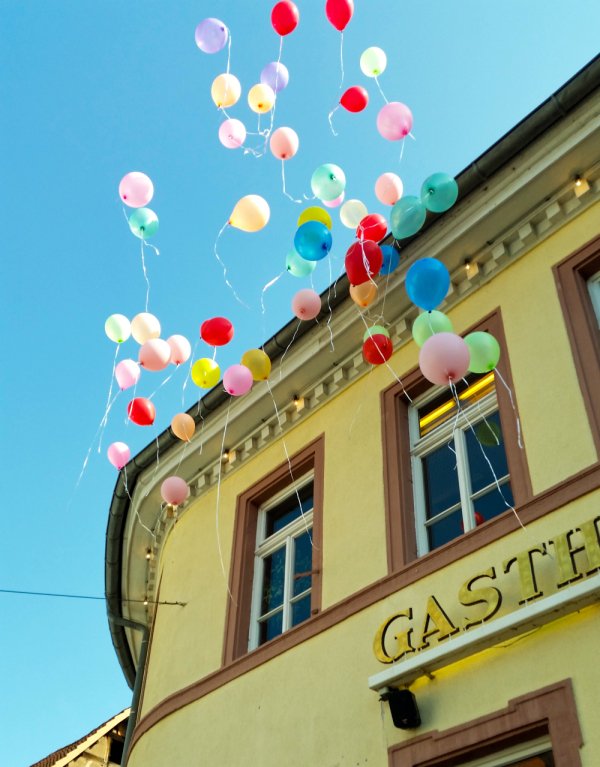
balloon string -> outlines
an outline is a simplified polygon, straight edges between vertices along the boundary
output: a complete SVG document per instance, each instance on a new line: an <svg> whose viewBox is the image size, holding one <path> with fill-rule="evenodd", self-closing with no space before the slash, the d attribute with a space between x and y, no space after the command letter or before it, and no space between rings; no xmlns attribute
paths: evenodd
<svg viewBox="0 0 600 767"><path fill-rule="evenodd" d="M290 342L286 348L280 360L279 369L279 381L281 381L282 373L282 366L283 360L292 344L303 321L300 319L297 326L292 338Z"/></svg>
<svg viewBox="0 0 600 767"><path fill-rule="evenodd" d="M483 456L488 464L494 480L494 482L506 507L513 512L519 524L529 537L553 559L554 558L546 549L543 543L542 543L530 533L521 520L519 515L514 507L506 499L503 493L497 477L492 465L481 443L478 439L474 429L466 413L466 410L461 408L460 402L456 388L450 377L449 384L453 395L457 405L457 414L462 412L463 417L464 417L480 448Z"/></svg>
<svg viewBox="0 0 600 767"><path fill-rule="evenodd" d="M273 105L271 111L271 117L270 126L265 136L264 152L266 152L268 138L272 132L273 128L276 108L277 98L277 91L279 72L280 65L282 53L283 37L282 35L280 38L280 46L278 58L277 63L275 81L274 100Z"/></svg>
<svg viewBox="0 0 600 767"><path fill-rule="evenodd" d="M145 311L148 312L148 306L150 286L146 270L144 252L144 248L143 246L144 242L143 238L139 238L141 239L141 254L143 270L144 275L147 285L146 301L145 306Z"/></svg>
<svg viewBox="0 0 600 767"><path fill-rule="evenodd" d="M159 390L163 386L168 382L175 373L179 369L180 365L176 365L176 369L163 381L151 395L149 395L148 399L151 400L152 398Z"/></svg>
<svg viewBox="0 0 600 767"><path fill-rule="evenodd" d="M340 91L343 85L344 77L343 51L343 31L341 31L341 42L340 49L341 71L341 81L339 87Z"/></svg>
<svg viewBox="0 0 600 767"><path fill-rule="evenodd" d="M402 139L401 150L399 158L399 163L401 163L403 156L404 149L405 143L404 139Z"/></svg>
<svg viewBox="0 0 600 767"><path fill-rule="evenodd" d="M331 287L332 279L332 275L331 258L330 255L328 259L329 265L329 283L327 299L328 307L329 311L329 315L327 323L327 328L330 334L330 341L333 353L335 350L332 330L330 325L332 318L332 308L330 302Z"/></svg>
<svg viewBox="0 0 600 767"><path fill-rule="evenodd" d="M223 434L221 450L219 460L219 467L216 504L216 527L217 541L222 573L227 590L233 602L237 608L237 603L233 597L227 579L222 552L219 528L219 512L220 490L222 467L222 458L224 451L225 440L232 397L230 396L229 404L227 410L226 419Z"/></svg>
<svg viewBox="0 0 600 767"><path fill-rule="evenodd" d="M216 345L214 348L213 357L213 361L215 361L216 357L217 349Z"/></svg>
<svg viewBox="0 0 600 767"><path fill-rule="evenodd" d="M127 416L125 419L125 423L126 429L131 421L129 412L127 410ZM133 395L132 399L136 399L135 398L137 387L138 380L135 381Z"/></svg>
<svg viewBox="0 0 600 767"><path fill-rule="evenodd" d="M520 420L518 416L511 389L505 381L500 372L496 367L493 373L497 374L503 384L508 391L512 407L515 415L517 427L518 439L518 444L521 450L523 449Z"/></svg>
<svg viewBox="0 0 600 767"><path fill-rule="evenodd" d="M153 482L157 474L159 467L159 445L157 428L155 423L152 423L155 432L156 454L156 467L153 473L151 480L149 484L149 488L144 497L148 497L153 485Z"/></svg>
<svg viewBox="0 0 600 767"><path fill-rule="evenodd" d="M285 184L284 159L281 160L282 166L282 171L283 191L284 195L294 202L302 204L302 200L297 200L292 197L286 190Z"/></svg>
<svg viewBox="0 0 600 767"><path fill-rule="evenodd" d="M275 399L268 380L267 378L265 381L273 402L281 436L282 442L289 468L289 472L296 495L299 505L299 509L305 526L306 532L309 538L312 548L316 548L313 541L305 516L302 506L302 504L293 473L291 462L283 434L283 430L278 410Z"/></svg>
<svg viewBox="0 0 600 767"><path fill-rule="evenodd" d="M348 435L349 441L351 437L351 432L355 421L361 409L364 402L369 385L371 379L371 375L373 371L374 365L371 364L371 366L363 392L359 405L352 421L350 425Z"/></svg>
<svg viewBox="0 0 600 767"><path fill-rule="evenodd" d="M116 361L119 353L120 347L120 342L115 351L110 386L107 401L106 409L103 421L105 427L109 411L112 405L108 403L110 403L115 377ZM103 433L103 430L100 436L98 451L100 453L101 449L101 445Z"/></svg>
<svg viewBox="0 0 600 767"><path fill-rule="evenodd" d="M338 134L334 129L332 122L332 115L338 110L340 105L339 104L329 113L328 117L331 129L334 136L337 136Z"/></svg>
<svg viewBox="0 0 600 767"><path fill-rule="evenodd" d="M304 199L309 201L312 200L316 199L316 195L311 196L313 197L307 197L303 192L303 195Z"/></svg>
<svg viewBox="0 0 600 767"><path fill-rule="evenodd" d="M127 470L125 465L123 468L125 488L128 497L133 507L134 512L137 517L139 524L151 535L153 539L157 539L155 533L145 525L142 521L137 507L134 503L132 497L128 488Z"/></svg>
<svg viewBox="0 0 600 767"><path fill-rule="evenodd" d="M375 74L374 78L380 91L380 92L386 103L387 104L389 103L379 83L377 76Z"/></svg>
<svg viewBox="0 0 600 767"><path fill-rule="evenodd" d="M263 338L262 349L264 353L265 337L265 314L264 295L267 289L279 280L286 272L284 269L279 275L264 286L261 293L262 319L262 329L263 331L262 336Z"/></svg>
<svg viewBox="0 0 600 767"><path fill-rule="evenodd" d="M196 343L195 343L193 351L191 355L189 368L183 385L182 394L182 409L184 409L184 399L185 391L191 372L199 339L196 339Z"/></svg>
<svg viewBox="0 0 600 767"><path fill-rule="evenodd" d="M225 91L223 97L223 102L226 102L229 83L230 55L231 57L231 34L229 31L228 51L228 55L226 75L226 84ZM224 112L226 111L222 108L224 107L220 107Z"/></svg>
<svg viewBox="0 0 600 767"><path fill-rule="evenodd" d="M235 290L228 280L226 276L227 270L224 264L218 254L217 249L217 245L220 238L224 230L230 225L228 221L222 228L219 233L215 242L214 247L214 252L217 259L220 264L223 268L223 276L226 283L233 293L237 301L250 310L250 307L241 300L238 296Z"/></svg>

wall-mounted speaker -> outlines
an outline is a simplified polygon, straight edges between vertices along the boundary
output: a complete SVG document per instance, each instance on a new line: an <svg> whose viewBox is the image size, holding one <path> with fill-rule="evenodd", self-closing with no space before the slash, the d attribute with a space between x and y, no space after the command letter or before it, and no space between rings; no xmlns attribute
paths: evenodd
<svg viewBox="0 0 600 767"><path fill-rule="evenodd" d="M421 724L420 716L415 696L409 689L391 689L381 694L381 700L389 702L390 711L394 725L397 728L405 730L418 728Z"/></svg>

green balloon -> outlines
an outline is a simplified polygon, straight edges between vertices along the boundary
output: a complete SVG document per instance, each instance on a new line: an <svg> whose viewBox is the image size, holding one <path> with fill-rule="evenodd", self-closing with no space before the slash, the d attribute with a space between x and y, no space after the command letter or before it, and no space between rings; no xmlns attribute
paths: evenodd
<svg viewBox="0 0 600 767"><path fill-rule="evenodd" d="M144 207L134 210L129 219L130 228L135 235L140 238L147 239L152 236L157 232L159 224L158 219L155 213L149 209Z"/></svg>
<svg viewBox="0 0 600 767"><path fill-rule="evenodd" d="M445 211L452 207L456 201L458 196L458 187L457 183L453 177L444 173L435 173L426 179L423 184L421 190L421 198L429 211L440 213Z"/></svg>
<svg viewBox="0 0 600 767"><path fill-rule="evenodd" d="M433 335L442 332L453 332L453 327L451 322L445 314L436 310L421 313L415 320L412 329L413 338L418 346L422 347L426 340Z"/></svg>
<svg viewBox="0 0 600 767"><path fill-rule="evenodd" d="M384 326L375 325L368 329L365 333L363 337L363 344L370 336L377 335L383 335L389 338L390 336L389 332Z"/></svg>
<svg viewBox="0 0 600 767"><path fill-rule="evenodd" d="M383 50L377 47L371 47L364 51L360 59L360 67L364 74L370 77L375 77L378 75L382 74L386 67L387 61L386 55Z"/></svg>
<svg viewBox="0 0 600 767"><path fill-rule="evenodd" d="M305 277L311 274L316 267L317 262L307 260L301 257L293 247L286 256L286 268L294 277Z"/></svg>
<svg viewBox="0 0 600 767"><path fill-rule="evenodd" d="M332 164L326 164L319 167L313 174L311 181L311 187L316 197L323 201L332 201L337 199L341 195L345 188L346 182L345 176L341 168Z"/></svg>
<svg viewBox="0 0 600 767"><path fill-rule="evenodd" d="M118 314L114 314L107 319L105 325L105 331L108 337L113 341L117 343L122 343L130 337L131 333L131 326L129 321L125 316Z"/></svg>
<svg viewBox="0 0 600 767"><path fill-rule="evenodd" d="M484 373L492 371L496 366L500 357L500 347L496 339L488 333L479 331L470 334L465 337L465 341L469 348L471 356L469 367L469 372L480 373Z"/></svg>
<svg viewBox="0 0 600 767"><path fill-rule="evenodd" d="M496 423L484 421L478 425L475 431L475 435L480 444L487 447L495 447L501 444L502 439L502 435L500 427Z"/></svg>

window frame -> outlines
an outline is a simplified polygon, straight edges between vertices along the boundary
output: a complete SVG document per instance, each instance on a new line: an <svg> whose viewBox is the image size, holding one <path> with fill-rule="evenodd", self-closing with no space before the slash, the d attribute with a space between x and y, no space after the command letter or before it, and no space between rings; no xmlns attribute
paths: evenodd
<svg viewBox="0 0 600 767"><path fill-rule="evenodd" d="M426 393L434 389L434 385L426 380L417 366L401 377L402 383L395 382L381 393L384 487L388 568L390 574L400 571L417 560L435 559L437 569L455 560L457 556L465 556L495 539L494 529L513 512L508 510L456 539L421 556L418 552L411 451L409 397L413 402ZM497 339L502 351L497 370L511 390L515 408L514 412L508 391L499 380L496 392L512 491L516 509L533 499L525 448L519 448L517 424L518 401L511 375L509 356L502 321L501 309L497 308L475 325L467 329L462 335L477 331L488 331Z"/></svg>
<svg viewBox="0 0 600 767"><path fill-rule="evenodd" d="M580 248L552 267L559 299L561 306L575 366L597 453L600 458L600 388L597 383L600 376L600 343L599 320L596 314L589 288L588 282L600 269L600 236L597 236Z"/></svg>
<svg viewBox="0 0 600 767"><path fill-rule="evenodd" d="M280 608L276 608L262 616L261 609L264 575L264 559L286 545L286 555L283 605L282 634L293 628L291 624L291 605L303 598L312 590L312 575L310 587L296 596L290 593L294 580L293 565L295 540L308 531L312 540L314 511L314 469L294 483L296 485L286 488L261 505L258 512L252 600L248 652L260 647L259 638L260 623L271 614L275 614ZM305 512L269 537L265 537L268 512L311 482L313 486L313 508Z"/></svg>
<svg viewBox="0 0 600 767"><path fill-rule="evenodd" d="M227 666L249 654L258 654L266 660L300 641L305 632L305 628L321 611L321 595L323 548L323 509L325 440L323 433L301 450L280 464L237 497L229 576L229 584L222 658L222 666ZM280 493L293 486L290 467L296 484L312 472L314 481L313 504L311 617L307 620L252 650L249 650L258 519L260 507Z"/></svg>
<svg viewBox="0 0 600 767"><path fill-rule="evenodd" d="M427 528L434 523L462 508L464 532L468 532L476 528L474 501L486 494L497 485L493 478L489 484L473 493L465 434L470 429L470 425L475 425L499 411L497 394L496 390L469 406L464 413L437 427L423 437L418 438L419 426L419 409L443 392L445 387L436 386L409 404L409 425L416 533L417 554L419 558L435 550L429 547ZM439 448L447 444L454 439L459 489L459 501L428 521L426 510L423 459ZM510 473L497 478L501 487L510 481Z"/></svg>

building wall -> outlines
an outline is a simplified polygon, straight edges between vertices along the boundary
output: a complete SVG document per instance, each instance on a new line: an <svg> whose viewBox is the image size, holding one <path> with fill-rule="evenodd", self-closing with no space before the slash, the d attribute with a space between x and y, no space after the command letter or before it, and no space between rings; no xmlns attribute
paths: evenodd
<svg viewBox="0 0 600 767"><path fill-rule="evenodd" d="M411 605L416 629L422 624L427 595L435 594L457 626L465 612L457 600L458 589L466 579L522 550L588 520L597 513L600 490L587 495L517 531L428 576L234 680L160 721L139 740L129 758L131 767L172 762L183 767L211 759L235 765L338 765L387 764L387 746L413 735L395 729L366 680L383 668L372 653L374 631L386 617ZM533 490L536 495L598 461L576 373L551 267L600 232L600 204L595 204L448 312L458 334L499 306L502 315ZM169 695L221 668L227 593L224 572L228 575L237 495L286 459L279 440L221 482L219 512L222 568L215 533L216 488L191 505L171 533L161 558L161 600L187 602L185 608L161 607L157 612L143 701L142 717ZM387 575L380 399L380 392L395 380L384 365L348 387L285 436L290 455L321 434L325 435L323 562L323 609ZM596 721L595 637L600 609L596 605L554 622L510 646L491 649L437 672L435 680L421 679L413 686L424 722L419 732L450 727L504 707L511 698L572 676L585 745L581 753L584 766L597 763L590 754L600 754L600 734ZM418 349L412 340L394 354L389 364L400 378L418 363ZM518 609L519 587L516 573L501 576L504 605L499 615ZM539 564L545 596L556 591L556 563L546 556Z"/></svg>

